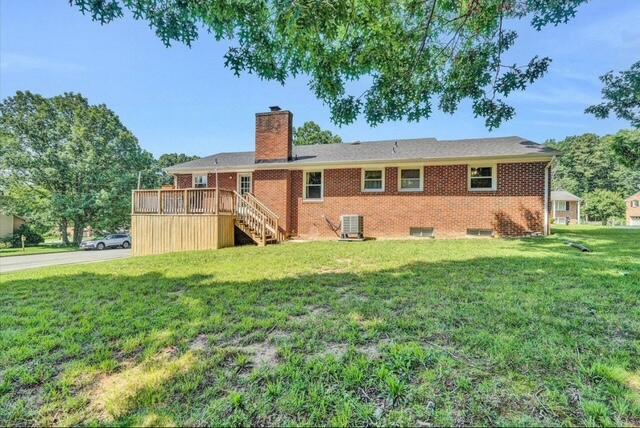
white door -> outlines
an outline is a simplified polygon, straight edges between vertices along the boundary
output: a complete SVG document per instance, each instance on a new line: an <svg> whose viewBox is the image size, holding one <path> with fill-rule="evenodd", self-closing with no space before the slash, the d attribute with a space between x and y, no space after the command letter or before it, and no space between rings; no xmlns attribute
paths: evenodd
<svg viewBox="0 0 640 428"><path fill-rule="evenodd" d="M251 193L252 191L252 178L250 173L246 174L239 174L238 177L238 193L242 195L246 193Z"/></svg>

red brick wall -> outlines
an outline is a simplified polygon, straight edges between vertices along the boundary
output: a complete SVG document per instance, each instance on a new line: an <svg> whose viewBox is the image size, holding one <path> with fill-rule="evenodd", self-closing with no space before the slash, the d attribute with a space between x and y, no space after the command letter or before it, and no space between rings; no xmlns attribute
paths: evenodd
<svg viewBox="0 0 640 428"><path fill-rule="evenodd" d="M361 193L361 168L324 170L324 202L303 202L302 171L292 171L291 232L304 238L335 238L340 232L333 232L327 220L337 227L340 221L340 214L359 214L364 216L365 235L372 237L408 237L410 227L434 227L436 236L443 237L465 236L467 228L489 228L504 236L514 236L532 232L543 232L544 214L544 182L545 162L497 164L497 192L471 192L467 190L467 165L430 166L424 167L424 192L397 192L397 168L386 168L385 193Z"/></svg>
<svg viewBox="0 0 640 428"><path fill-rule="evenodd" d="M226 172L224 173L220 172L218 174L222 188L233 190L237 190L237 173L233 172ZM177 174L174 180L178 189L189 188L193 188L192 174ZM211 188L216 187L216 178L215 173L207 173L207 187Z"/></svg>
<svg viewBox="0 0 640 428"><path fill-rule="evenodd" d="M256 170L253 174L253 194L279 216L279 221L281 229L285 233L290 230L291 218L290 219L291 209L291 171L282 169L280 170Z"/></svg>
<svg viewBox="0 0 640 428"><path fill-rule="evenodd" d="M218 175L220 182L220 188L233 190L237 190L237 173L233 172L219 172ZM208 187L216 187L216 177L215 173L209 173L207 178L208 182Z"/></svg>
<svg viewBox="0 0 640 428"><path fill-rule="evenodd" d="M174 178L174 182L176 186L177 189L191 188L193 183L192 182L192 175L190 174L176 174Z"/></svg>
<svg viewBox="0 0 640 428"><path fill-rule="evenodd" d="M277 112L260 113L256 114L255 145L255 156L256 162L264 162L291 159L292 153L292 119L293 115L287 111L275 111Z"/></svg>

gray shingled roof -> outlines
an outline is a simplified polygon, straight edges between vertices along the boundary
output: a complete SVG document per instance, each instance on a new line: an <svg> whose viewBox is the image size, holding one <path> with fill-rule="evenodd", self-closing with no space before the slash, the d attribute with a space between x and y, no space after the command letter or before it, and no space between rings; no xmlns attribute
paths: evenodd
<svg viewBox="0 0 640 428"><path fill-rule="evenodd" d="M216 166L215 162L217 158L217 168L225 170L236 168L272 168L286 166L306 166L343 163L411 161L513 157L536 157L557 155L558 152L520 137L491 138L439 141L433 138L360 142L338 144L293 146L293 158L290 162L268 163L255 163L255 152L220 153L170 167L165 170L169 173L175 173L202 170L213 170Z"/></svg>
<svg viewBox="0 0 640 428"><path fill-rule="evenodd" d="M558 200L559 201L581 201L582 199L575 195L563 190L558 190L560 191L552 191L551 194L551 200L554 201Z"/></svg>

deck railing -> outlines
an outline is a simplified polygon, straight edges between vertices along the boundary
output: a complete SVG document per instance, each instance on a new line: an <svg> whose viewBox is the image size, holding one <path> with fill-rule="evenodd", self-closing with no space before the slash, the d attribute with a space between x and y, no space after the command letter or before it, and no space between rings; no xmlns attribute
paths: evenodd
<svg viewBox="0 0 640 428"><path fill-rule="evenodd" d="M132 214L153 215L176 215L233 214L247 233L251 234L253 239L264 246L269 241L280 242L286 238L280 228L279 217L253 195L248 193L241 195L233 190L212 188L190 188L185 189L134 190L132 194Z"/></svg>
<svg viewBox="0 0 640 428"><path fill-rule="evenodd" d="M235 211L235 193L233 190L212 188L188 188L190 189L150 190L134 190L132 196L132 214L162 214L166 215L183 214L233 214Z"/></svg>

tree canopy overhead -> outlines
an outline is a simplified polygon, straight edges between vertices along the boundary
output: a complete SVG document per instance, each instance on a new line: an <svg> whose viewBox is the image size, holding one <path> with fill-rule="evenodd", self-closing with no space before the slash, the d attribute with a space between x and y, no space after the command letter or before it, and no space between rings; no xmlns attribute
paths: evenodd
<svg viewBox="0 0 640 428"><path fill-rule="evenodd" d="M103 24L123 16L127 9L137 19L145 20L167 47L175 41L190 45L203 31L210 32L218 40L230 40L232 45L225 55L225 64L237 75L246 72L283 83L290 77L305 73L310 79L310 87L317 97L329 106L335 124L349 124L362 114L372 126L387 120L406 119L416 121L430 117L435 108L452 114L463 100L471 100L474 114L485 119L486 126L493 129L514 116L515 110L504 101L514 91L524 89L544 74L550 63L550 58L533 56L526 64L505 63L502 55L514 45L518 34L505 25L509 19L529 19L537 31L547 25L565 23L575 15L577 7L586 0L289 0L135 0L69 0L83 12ZM360 93L354 92L348 83L360 79L371 79L368 88Z"/></svg>
<svg viewBox="0 0 640 428"><path fill-rule="evenodd" d="M620 72L616 75L611 71L600 77L604 85L602 90L603 102L599 104L588 107L584 112L593 114L599 118L608 118L611 112L621 119L627 120L636 128L640 129L640 61L638 61L627 70ZM637 146L636 151L640 150Z"/></svg>

